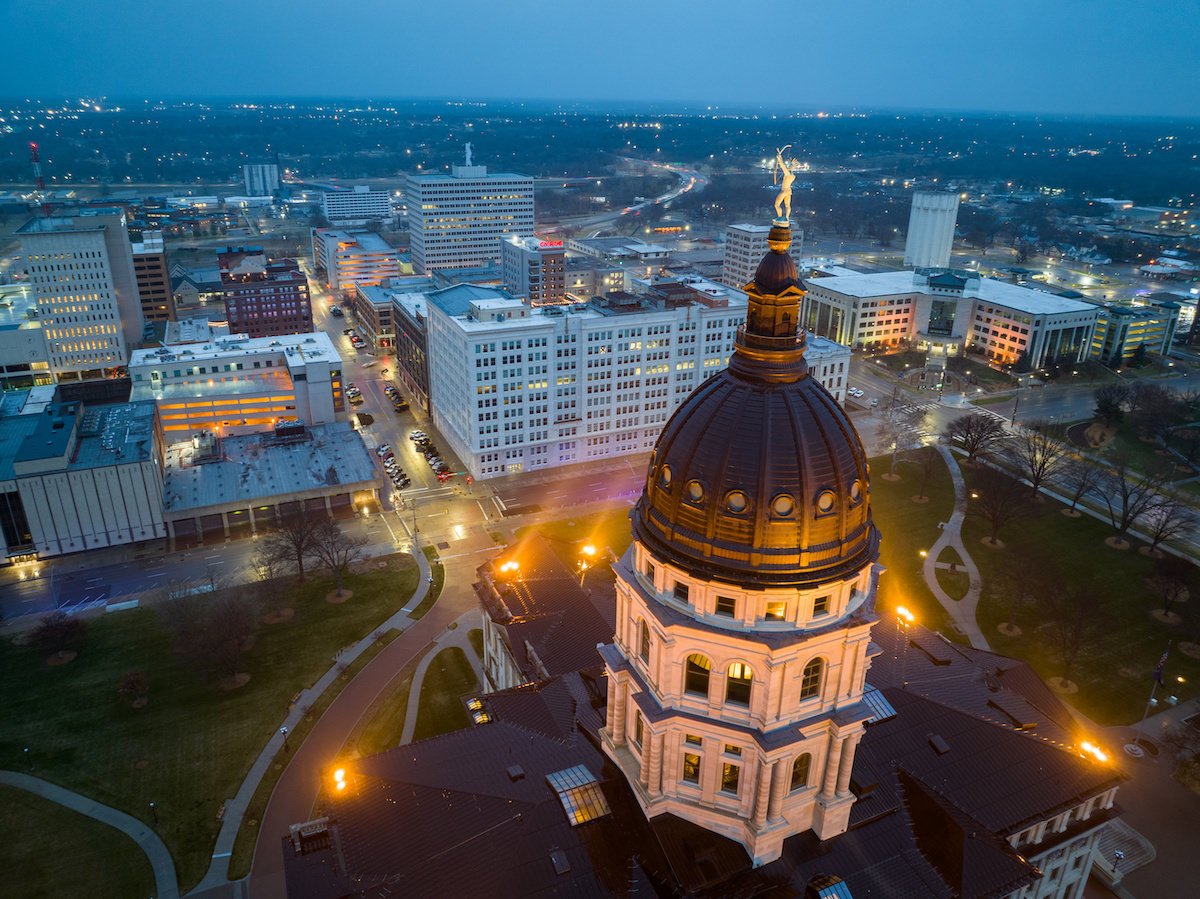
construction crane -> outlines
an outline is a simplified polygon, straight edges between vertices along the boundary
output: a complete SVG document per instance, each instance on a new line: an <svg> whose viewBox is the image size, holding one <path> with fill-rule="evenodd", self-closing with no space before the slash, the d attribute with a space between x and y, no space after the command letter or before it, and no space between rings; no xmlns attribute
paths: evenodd
<svg viewBox="0 0 1200 899"><path fill-rule="evenodd" d="M30 141L30 160L32 164L38 198L41 205L41 212L44 218L50 215L50 206L49 197L46 191L45 180L41 167L38 144Z"/></svg>

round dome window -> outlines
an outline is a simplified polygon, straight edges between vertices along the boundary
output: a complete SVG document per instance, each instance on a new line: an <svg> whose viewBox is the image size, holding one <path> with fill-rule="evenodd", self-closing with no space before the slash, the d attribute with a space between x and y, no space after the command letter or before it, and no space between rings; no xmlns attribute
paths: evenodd
<svg viewBox="0 0 1200 899"><path fill-rule="evenodd" d="M734 513L741 513L745 511L748 505L748 500L746 494L741 491L731 491L727 497L727 508Z"/></svg>
<svg viewBox="0 0 1200 899"><path fill-rule="evenodd" d="M821 492L817 497L816 503L818 511L823 514L831 512L834 507L836 499L833 492L827 490Z"/></svg>
<svg viewBox="0 0 1200 899"><path fill-rule="evenodd" d="M862 497L862 490L861 483L857 480L852 483L850 490L850 497L852 502L856 503L860 501Z"/></svg>
<svg viewBox="0 0 1200 899"><path fill-rule="evenodd" d="M672 479L672 472L669 465L664 464L660 470L658 482L661 487L666 488L670 486Z"/></svg>
<svg viewBox="0 0 1200 899"><path fill-rule="evenodd" d="M687 483L687 496L690 501L698 503L704 499L704 489L699 481L693 480Z"/></svg>
<svg viewBox="0 0 1200 899"><path fill-rule="evenodd" d="M786 494L781 494L774 499L772 503L772 510L775 515L779 517L787 517L793 514L795 507L795 503L793 498Z"/></svg>

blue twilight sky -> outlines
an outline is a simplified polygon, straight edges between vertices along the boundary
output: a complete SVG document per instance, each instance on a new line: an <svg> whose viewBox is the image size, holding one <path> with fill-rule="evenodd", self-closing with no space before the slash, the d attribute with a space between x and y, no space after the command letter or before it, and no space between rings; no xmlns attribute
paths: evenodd
<svg viewBox="0 0 1200 899"><path fill-rule="evenodd" d="M439 97L689 102L740 107L770 105L796 110L819 108L919 108L1200 117L1200 0L852 0L745 2L737 0L340 0L0 0L0 95L55 97L87 95L123 98L220 97Z"/></svg>

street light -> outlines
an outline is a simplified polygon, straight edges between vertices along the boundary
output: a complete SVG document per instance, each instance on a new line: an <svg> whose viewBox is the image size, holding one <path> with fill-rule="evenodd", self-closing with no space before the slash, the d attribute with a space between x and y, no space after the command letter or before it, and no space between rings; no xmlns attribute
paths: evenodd
<svg viewBox="0 0 1200 899"><path fill-rule="evenodd" d="M903 639L903 648L900 652L900 659L902 687L906 688L908 684L906 673L907 652L909 642L908 629L915 621L915 615L904 606L900 606L896 608L897 624L897 639Z"/></svg>
<svg viewBox="0 0 1200 899"><path fill-rule="evenodd" d="M154 823L156 826L160 823L157 815L155 802L151 801L149 803L150 812L151 811Z"/></svg>
<svg viewBox="0 0 1200 899"><path fill-rule="evenodd" d="M279 728L279 732L283 737L283 747L285 752L289 751L288 736L289 730L287 726L282 726Z"/></svg>

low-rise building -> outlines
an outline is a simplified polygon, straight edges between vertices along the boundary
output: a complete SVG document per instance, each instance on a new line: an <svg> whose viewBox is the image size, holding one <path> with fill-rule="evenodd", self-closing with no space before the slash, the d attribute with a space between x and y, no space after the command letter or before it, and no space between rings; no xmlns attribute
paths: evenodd
<svg viewBox="0 0 1200 899"><path fill-rule="evenodd" d="M310 332L314 329L308 281L295 259L268 260L260 247L231 247L219 251L218 260L225 311L225 319L232 333L243 333L255 338Z"/></svg>
<svg viewBox="0 0 1200 899"><path fill-rule="evenodd" d="M349 231L330 229L314 229L312 233L313 254L317 270L324 273L327 288L349 297L357 286L379 285L393 278L412 273L412 266L402 252L392 247L380 235L367 231Z"/></svg>
<svg viewBox="0 0 1200 899"><path fill-rule="evenodd" d="M311 425L330 423L344 407L341 358L326 332L253 339L243 334L206 343L171 345L135 351L131 359L132 399L157 401L163 431L171 442L200 430L211 430L221 435L261 431L272 428L279 419L299 417Z"/></svg>
<svg viewBox="0 0 1200 899"><path fill-rule="evenodd" d="M134 543L166 536L162 509L162 439L156 424L155 403L145 401L91 407L81 402L28 404L24 409L12 409L7 402L0 416L0 526L8 557L33 553L44 558L85 550Z"/></svg>
<svg viewBox="0 0 1200 899"><path fill-rule="evenodd" d="M210 431L198 432L188 440L166 446L162 498L164 518L172 549L215 540L252 537L289 517L304 514L350 517L362 507L376 508L381 483L376 465L360 437L346 421L314 426L292 418L258 434L221 437Z"/></svg>
<svg viewBox="0 0 1200 899"><path fill-rule="evenodd" d="M930 353L931 362L971 350L1001 364L1014 364L1024 355L1031 369L1053 364L1084 361L1090 352L1099 308L1090 302L1070 299L969 273L944 270L921 270L842 275L809 279L801 311L802 327L852 347L895 346L905 342Z"/></svg>
<svg viewBox="0 0 1200 899"><path fill-rule="evenodd" d="M1109 366L1120 366L1134 359L1136 355L1148 353L1163 355L1169 353L1179 322L1181 305L1170 301L1158 301L1151 305L1136 306L1128 305L1110 305L1101 308L1093 334L1090 358Z"/></svg>

